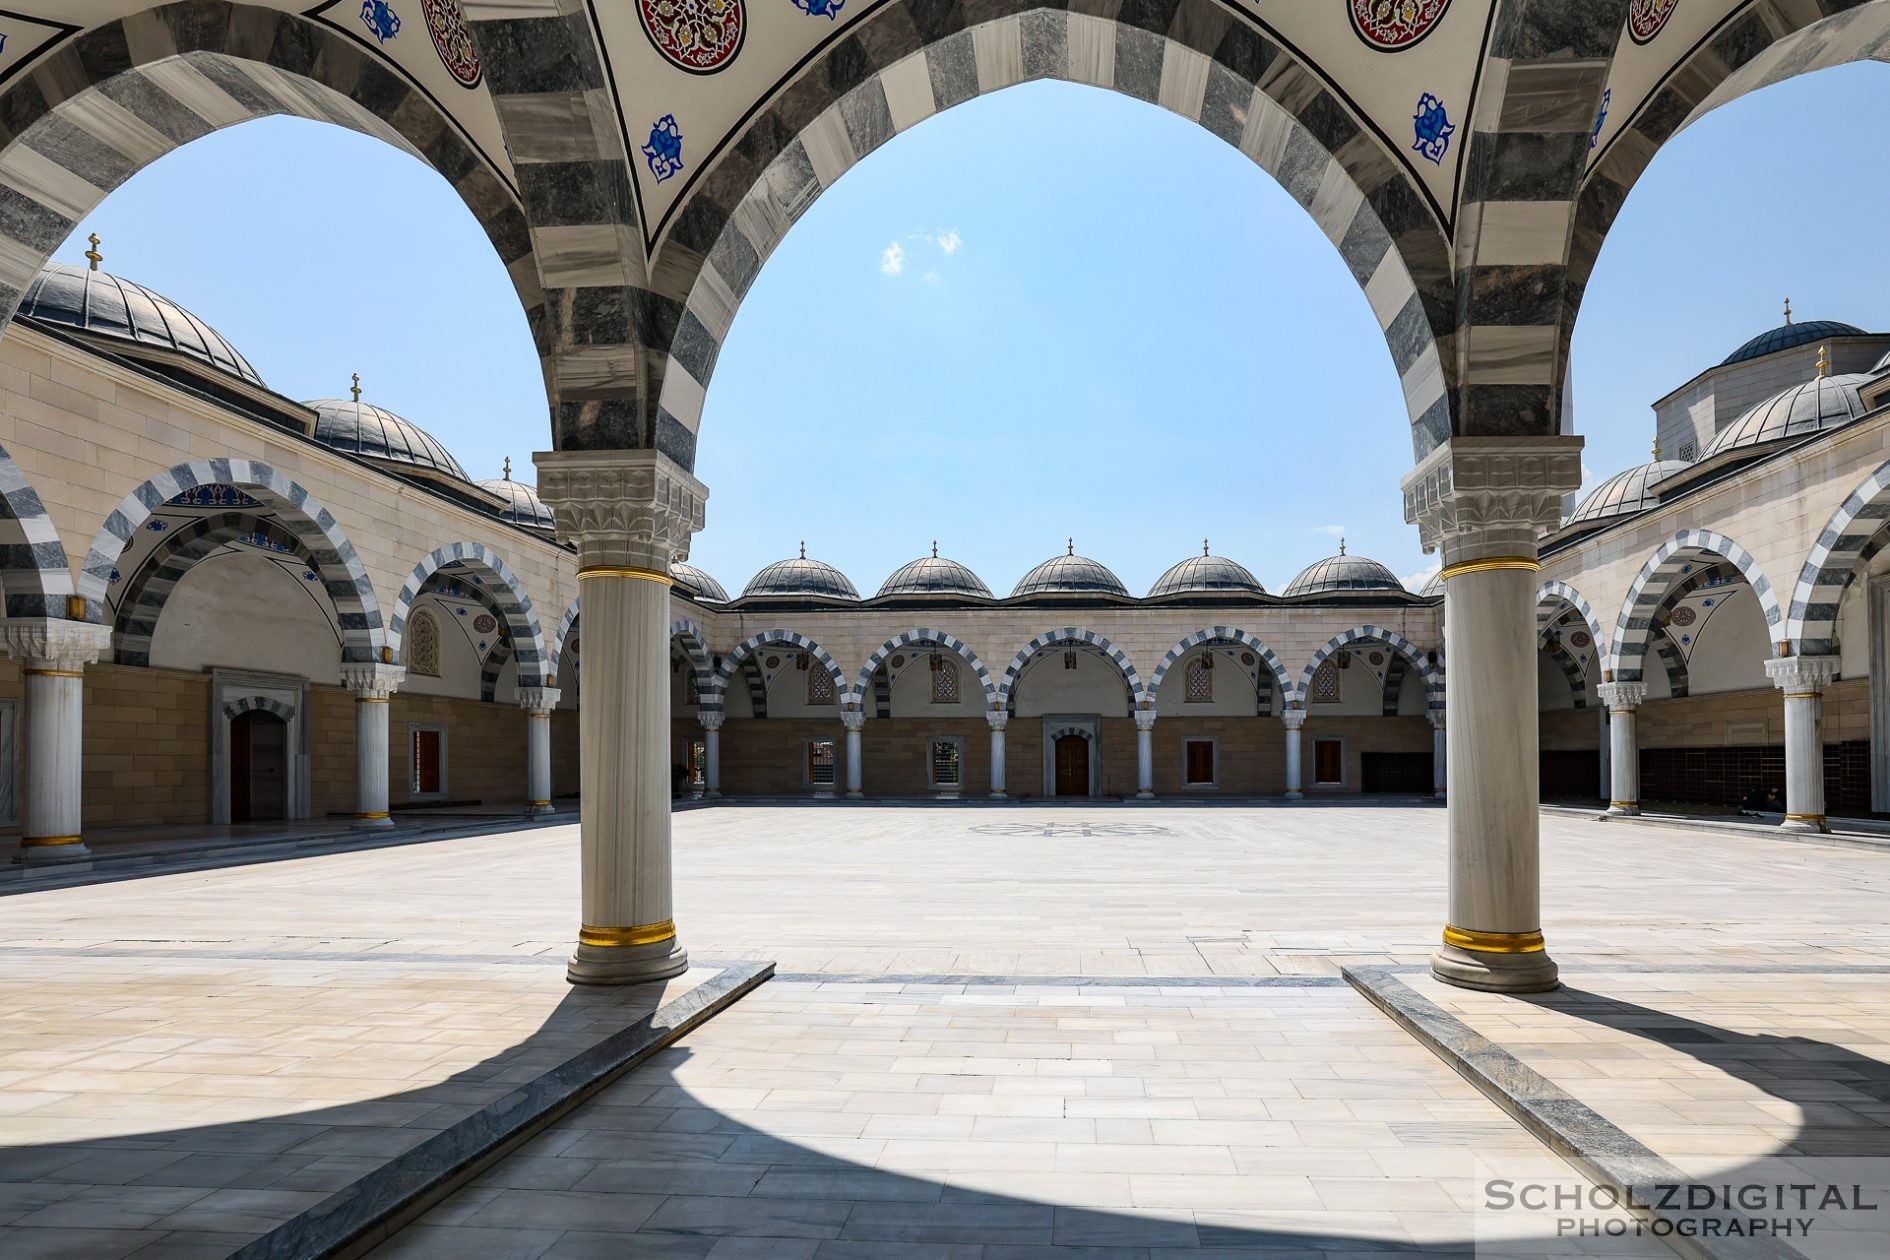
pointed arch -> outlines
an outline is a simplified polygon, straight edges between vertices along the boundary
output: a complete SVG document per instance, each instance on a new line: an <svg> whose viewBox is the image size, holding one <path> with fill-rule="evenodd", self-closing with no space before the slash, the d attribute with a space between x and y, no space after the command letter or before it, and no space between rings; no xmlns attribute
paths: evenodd
<svg viewBox="0 0 1890 1260"><path fill-rule="evenodd" d="M67 600L75 591L66 551L40 497L5 448L0 445L0 595L4 596L5 615L9 618L62 618L67 616Z"/></svg>
<svg viewBox="0 0 1890 1260"><path fill-rule="evenodd" d="M433 550L417 564L396 599L388 626L387 641L394 659L399 660L406 621L428 581L444 569L461 568L472 571L474 580L508 629L518 661L518 685L522 687L545 687L547 656L542 631L522 583L498 554L478 542L455 542Z"/></svg>
<svg viewBox="0 0 1890 1260"><path fill-rule="evenodd" d="M1859 572L1890 540L1885 524L1890 521L1890 461L1879 466L1844 501L1822 529L1803 566L1793 590L1785 634L1800 655L1831 655L1838 651L1837 622L1843 594Z"/></svg>
<svg viewBox="0 0 1890 1260"><path fill-rule="evenodd" d="M720 702L715 687L715 675L706 646L707 640L700 628L689 618L678 618L670 624L669 635L671 642L681 641L694 675L699 708L707 704L713 698Z"/></svg>
<svg viewBox="0 0 1890 1260"><path fill-rule="evenodd" d="M737 668L741 668L764 646L782 644L809 654L831 675L836 702L842 709L853 707L854 699L841 670L827 651L812 639L800 633L777 628L760 632L744 640L725 656L715 673L713 695L703 697L702 709L712 711L722 709L729 679Z"/></svg>
<svg viewBox="0 0 1890 1260"><path fill-rule="evenodd" d="M1715 531L1690 529L1681 531L1657 549L1634 578L1617 617L1607 665L1615 682L1640 682L1643 678L1643 662L1654 625L1655 612L1675 593L1676 585L1692 574L1708 557L1731 564L1752 589L1775 640L1783 627L1783 617L1770 583L1759 564L1746 549L1728 537Z"/></svg>
<svg viewBox="0 0 1890 1260"><path fill-rule="evenodd" d="M1592 641L1592 652L1584 656L1578 649L1574 654L1578 661L1603 660L1607 653L1607 639L1602 631L1600 622L1586 598L1574 586L1559 580L1543 582L1536 594L1539 632L1546 632L1557 618L1555 612L1558 603L1566 606L1578 614Z"/></svg>
<svg viewBox="0 0 1890 1260"><path fill-rule="evenodd" d="M342 661L352 663L378 662L387 643L378 602L370 580L353 547L330 512L312 494L266 463L243 459L217 458L182 463L137 486L108 517L91 545L76 591L85 601L87 621L102 622L105 594L117 561L137 531L149 521L157 509L191 489L207 485L229 485L240 489L275 514L276 521L290 532L305 549L334 606L343 639Z"/></svg>
<svg viewBox="0 0 1890 1260"><path fill-rule="evenodd" d="M1441 663L1434 667L1429 661L1427 655L1397 632L1367 624L1352 628L1335 635L1317 650L1302 671L1291 698L1295 702L1303 705L1310 691L1314 676L1327 659L1335 653L1358 642L1373 641L1384 643L1405 658L1424 682L1428 709L1441 710L1445 704L1444 679Z"/></svg>
<svg viewBox="0 0 1890 1260"><path fill-rule="evenodd" d="M1183 638L1169 650L1152 674L1148 688L1148 703L1153 707L1167 674L1180 659L1195 648L1215 642L1237 643L1252 650L1272 676L1284 707L1293 698L1293 687L1277 654L1254 634L1236 627L1217 626L1197 631Z"/></svg>
<svg viewBox="0 0 1890 1260"><path fill-rule="evenodd" d="M886 640L867 660L852 688L852 708L863 708L866 689L871 686L882 664L895 652L903 648L940 647L952 652L971 667L984 692L987 709L998 707L998 684L976 653L955 636L928 628L914 628Z"/></svg>
<svg viewBox="0 0 1890 1260"><path fill-rule="evenodd" d="M998 708L1011 708L1015 686L1021 673L1034 657L1048 648L1060 646L1093 647L1113 662L1128 686L1132 709L1148 708L1151 702L1139 673L1129 658L1106 637L1088 629L1076 627L1066 627L1040 634L1028 642L1013 658L1004 671L995 696Z"/></svg>
<svg viewBox="0 0 1890 1260"><path fill-rule="evenodd" d="M580 597L574 597L562 616L551 640L550 652L546 674L549 684L555 686L561 671L566 646L580 616Z"/></svg>

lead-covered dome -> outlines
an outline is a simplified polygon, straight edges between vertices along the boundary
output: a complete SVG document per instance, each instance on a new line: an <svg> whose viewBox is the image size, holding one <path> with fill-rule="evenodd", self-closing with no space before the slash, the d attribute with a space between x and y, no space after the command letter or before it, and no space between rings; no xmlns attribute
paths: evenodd
<svg viewBox="0 0 1890 1260"><path fill-rule="evenodd" d="M1264 588L1249 570L1228 558L1211 554L1204 543L1202 555L1189 557L1174 565L1161 575L1150 589L1146 598L1152 599L1185 594L1264 594Z"/></svg>
<svg viewBox="0 0 1890 1260"><path fill-rule="evenodd" d="M379 460L440 473L464 481L470 480L465 470L444 446L419 426L390 411L353 399L320 399L303 404L318 414L312 437L330 448Z"/></svg>
<svg viewBox="0 0 1890 1260"><path fill-rule="evenodd" d="M1708 458L1739 447L1758 445L1780 439L1806 435L1848 424L1866 412L1857 388L1871 379L1868 375L1854 373L1818 377L1787 389L1758 404L1718 433L1701 458Z"/></svg>
<svg viewBox="0 0 1890 1260"><path fill-rule="evenodd" d="M1012 597L1067 594L1128 596L1128 592L1116 575L1099 562L1074 554L1072 540L1065 555L1053 557L1027 572L1013 590Z"/></svg>
<svg viewBox="0 0 1890 1260"><path fill-rule="evenodd" d="M1795 323L1789 322L1753 337L1722 361L1721 367L1758 358L1785 349L1838 337L1867 336L1866 331L1847 323L1832 321L1810 321Z"/></svg>
<svg viewBox="0 0 1890 1260"><path fill-rule="evenodd" d="M857 601L859 593L849 579L837 569L820 561L806 558L804 543L798 557L775 562L757 573L744 589L742 597L766 596L770 597L809 596Z"/></svg>
<svg viewBox="0 0 1890 1260"><path fill-rule="evenodd" d="M1890 351L1887 351L1884 356L1873 365L1872 372L1875 373L1890 371Z"/></svg>
<svg viewBox="0 0 1890 1260"><path fill-rule="evenodd" d="M979 577L967 567L948 558L939 557L935 543L931 555L911 561L893 572L878 590L878 597L906 595L949 595L991 598L992 593Z"/></svg>
<svg viewBox="0 0 1890 1260"><path fill-rule="evenodd" d="M678 560L670 565L670 571L677 583L704 602L727 602L729 597L720 583L701 569Z"/></svg>
<svg viewBox="0 0 1890 1260"><path fill-rule="evenodd" d="M1370 591L1404 591L1403 585L1389 569L1377 562L1364 557L1347 555L1342 541L1340 554L1316 562L1300 572L1281 593L1283 597Z"/></svg>
<svg viewBox="0 0 1890 1260"><path fill-rule="evenodd" d="M1441 568L1434 573L1419 592L1420 598L1438 598L1444 595L1444 581Z"/></svg>
<svg viewBox="0 0 1890 1260"><path fill-rule="evenodd" d="M18 306L18 315L102 338L117 340L177 354L261 388L268 388L246 358L212 327L166 297L109 273L56 263L42 269L28 287Z"/></svg>
<svg viewBox="0 0 1890 1260"><path fill-rule="evenodd" d="M514 481L507 477L477 481L479 487L507 501L508 506L500 511L503 518L526 527L545 530L555 530L555 518L550 508L541 501L533 485Z"/></svg>
<svg viewBox="0 0 1890 1260"><path fill-rule="evenodd" d="M1656 505L1657 497L1653 492L1654 485L1663 479L1690 467L1685 461L1658 460L1631 468L1607 478L1582 500L1564 525L1586 523L1632 514Z"/></svg>

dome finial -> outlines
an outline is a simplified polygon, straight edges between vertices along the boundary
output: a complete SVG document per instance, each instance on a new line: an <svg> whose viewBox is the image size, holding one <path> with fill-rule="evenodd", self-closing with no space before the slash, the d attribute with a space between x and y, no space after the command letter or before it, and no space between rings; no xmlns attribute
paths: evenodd
<svg viewBox="0 0 1890 1260"><path fill-rule="evenodd" d="M1788 296L1784 302L1784 322L1788 327L1792 322L1792 314L1790 300Z"/></svg>
<svg viewBox="0 0 1890 1260"><path fill-rule="evenodd" d="M931 553L932 558L936 559L938 555L938 544L935 538L932 543Z"/></svg>
<svg viewBox="0 0 1890 1260"><path fill-rule="evenodd" d="M1206 557L1210 556L1209 540L1204 537L1203 546L1203 556Z"/></svg>
<svg viewBox="0 0 1890 1260"><path fill-rule="evenodd" d="M1819 378L1824 378L1829 374L1830 362L1828 355L1828 346L1821 345L1819 349L1819 355L1817 363L1817 374Z"/></svg>
<svg viewBox="0 0 1890 1260"><path fill-rule="evenodd" d="M502 466L502 476L504 480L510 481L511 463L509 456L504 458Z"/></svg>
<svg viewBox="0 0 1890 1260"><path fill-rule="evenodd" d="M1073 541L1073 535L1067 539L1066 548L1066 554L1072 556L1074 555Z"/></svg>
<svg viewBox="0 0 1890 1260"><path fill-rule="evenodd" d="M799 550L799 558L804 560L806 557L806 550L804 538L800 543Z"/></svg>
<svg viewBox="0 0 1890 1260"><path fill-rule="evenodd" d="M352 374L351 393L355 402L359 403L363 392L360 385L360 376L358 372Z"/></svg>
<svg viewBox="0 0 1890 1260"><path fill-rule="evenodd" d="M98 271L103 260L103 256L99 249L101 239L98 234L94 232L87 237L91 248L86 251L84 255L89 260L89 268L94 272Z"/></svg>
<svg viewBox="0 0 1890 1260"><path fill-rule="evenodd" d="M1342 556L1346 555L1346 542L1344 536L1341 535L1339 547L1339 555Z"/></svg>
<svg viewBox="0 0 1890 1260"><path fill-rule="evenodd" d="M1654 439L1652 446L1652 457L1655 462L1659 462L1662 458L1661 453L1661 444L1658 435Z"/></svg>

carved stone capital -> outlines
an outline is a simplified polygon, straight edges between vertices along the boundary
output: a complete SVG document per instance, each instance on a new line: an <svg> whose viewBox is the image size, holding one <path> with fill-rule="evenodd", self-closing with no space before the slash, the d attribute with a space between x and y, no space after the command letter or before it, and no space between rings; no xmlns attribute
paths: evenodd
<svg viewBox="0 0 1890 1260"><path fill-rule="evenodd" d="M623 566L667 573L671 563L688 557L691 538L704 525L707 488L667 456L650 450L540 452L534 455L540 497L553 511L559 537L578 546L580 567Z"/></svg>
<svg viewBox="0 0 1890 1260"><path fill-rule="evenodd" d="M1306 709L1298 708L1289 708L1282 711L1280 717L1283 724L1287 730L1297 731L1303 728L1307 715Z"/></svg>
<svg viewBox="0 0 1890 1260"><path fill-rule="evenodd" d="M1447 711L1443 708L1432 707L1427 709L1426 716L1434 728L1441 730L1446 729L1447 719Z"/></svg>
<svg viewBox="0 0 1890 1260"><path fill-rule="evenodd" d="M551 687L524 687L517 690L517 700L521 709L533 716L549 715L557 706L561 698L561 690Z"/></svg>
<svg viewBox="0 0 1890 1260"><path fill-rule="evenodd" d="M108 625L51 618L6 619L0 626L0 641L10 657L25 661L28 668L77 671L85 665L110 656L113 630Z"/></svg>
<svg viewBox="0 0 1890 1260"><path fill-rule="evenodd" d="M340 673L343 684L356 698L385 700L404 682L406 671L404 667L378 663L347 663L342 665Z"/></svg>
<svg viewBox="0 0 1890 1260"><path fill-rule="evenodd" d="M1427 553L1442 550L1445 565L1489 557L1535 557L1539 533L1560 524L1563 495L1581 486L1580 436L1538 438L1456 437L1436 448L1402 480L1406 520L1419 526L1422 547Z"/></svg>
<svg viewBox="0 0 1890 1260"><path fill-rule="evenodd" d="M1158 715L1152 710L1143 709L1133 712L1135 724L1138 731L1152 730Z"/></svg>
<svg viewBox="0 0 1890 1260"><path fill-rule="evenodd" d="M1005 731L1010 714L1004 707L994 707L986 711L986 718L990 728L995 731Z"/></svg>
<svg viewBox="0 0 1890 1260"><path fill-rule="evenodd" d="M1805 656L1770 659L1765 662L1766 673L1777 688L1786 693L1818 693L1835 681L1839 673L1840 657L1832 656Z"/></svg>
<svg viewBox="0 0 1890 1260"><path fill-rule="evenodd" d="M698 716L699 723L705 731L718 731L722 729L726 715L721 710L699 709Z"/></svg>
<svg viewBox="0 0 1890 1260"><path fill-rule="evenodd" d="M1635 710L1645 701L1646 685L1642 682L1605 682L1597 685L1597 696L1610 711L1619 710Z"/></svg>
<svg viewBox="0 0 1890 1260"><path fill-rule="evenodd" d="M864 710L850 706L840 709L840 716L844 729L851 732L863 731L866 719Z"/></svg>

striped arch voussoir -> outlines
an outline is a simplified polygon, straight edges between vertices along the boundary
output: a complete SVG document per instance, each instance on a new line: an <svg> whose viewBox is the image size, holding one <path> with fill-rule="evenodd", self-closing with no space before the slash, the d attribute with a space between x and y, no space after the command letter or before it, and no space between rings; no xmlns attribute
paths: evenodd
<svg viewBox="0 0 1890 1260"><path fill-rule="evenodd" d="M846 707L853 707L855 698L840 668L828 652L812 639L799 633L782 629L771 629L751 636L740 643L724 657L714 676L714 703L709 707L720 708L725 700L728 682L732 675L762 647L779 644L810 653L832 677L836 700Z"/></svg>
<svg viewBox="0 0 1890 1260"><path fill-rule="evenodd" d="M1798 577L1793 593L1785 634L1800 655L1832 655L1838 651L1837 623L1842 596L1858 572L1885 544L1886 521L1890 521L1890 462L1884 463L1847 497L1820 533Z"/></svg>
<svg viewBox="0 0 1890 1260"><path fill-rule="evenodd" d="M706 646L707 640L700 628L689 618L677 618L669 627L669 637L672 642L681 641L688 656L697 689L698 708L716 709L720 707L720 697L715 686L715 675Z"/></svg>
<svg viewBox="0 0 1890 1260"><path fill-rule="evenodd" d="M1445 706L1445 680L1442 665L1432 666L1425 653L1396 632L1370 625L1362 625L1347 630L1327 641L1312 657L1302 671L1291 697L1294 702L1304 705L1309 695L1313 679L1319 668L1331 655L1356 643L1370 641L1383 643L1405 657L1411 666L1424 681L1428 710L1442 710Z"/></svg>
<svg viewBox="0 0 1890 1260"><path fill-rule="evenodd" d="M998 684L980 657L960 640L950 634L927 628L914 628L887 640L870 656L853 684L851 705L856 708L865 708L865 695L886 659L901 649L919 649L938 647L954 653L972 669L984 693L987 708L996 708L998 701Z"/></svg>
<svg viewBox="0 0 1890 1260"><path fill-rule="evenodd" d="M387 643L394 660L399 661L404 633L414 605L429 579L447 566L465 566L484 576L476 583L509 630L518 663L518 686L523 687L547 686L548 655L539 623L522 583L500 556L479 542L456 542L432 551L418 563L397 597L388 625Z"/></svg>
<svg viewBox="0 0 1890 1260"><path fill-rule="evenodd" d="M1180 641L1169 650L1152 674L1148 688L1149 704L1154 705L1170 669L1185 655L1203 645L1219 642L1237 643L1252 650L1270 673L1283 705L1292 699L1293 687L1277 654L1250 632L1234 627L1216 626L1195 632Z"/></svg>
<svg viewBox="0 0 1890 1260"><path fill-rule="evenodd" d="M269 697L252 695L225 702L222 711L225 718L233 719L247 712L260 711L272 714L287 723L294 720L296 712L294 708Z"/></svg>
<svg viewBox="0 0 1890 1260"><path fill-rule="evenodd" d="M1073 627L1066 627L1036 636L1020 650L1005 669L995 697L999 707L1009 708L1018 677L1035 656L1049 648L1064 646L1087 646L1099 650L1117 666L1130 690L1132 708L1147 708L1152 702L1138 671L1128 657L1106 637L1088 629Z"/></svg>
<svg viewBox="0 0 1890 1260"><path fill-rule="evenodd" d="M6 450L0 446L0 594L4 594L7 618L64 618L67 614L67 599L75 590L65 550L41 499Z"/></svg>
<svg viewBox="0 0 1890 1260"><path fill-rule="evenodd" d="M579 618L580 612L580 599L574 598L562 616L550 644L550 654L546 674L552 685L556 685L556 679L560 676L566 647L571 633Z"/></svg>
<svg viewBox="0 0 1890 1260"><path fill-rule="evenodd" d="M1738 570L1752 589L1775 639L1784 628L1784 619L1771 584L1753 556L1734 540L1710 530L1682 530L1657 549L1633 581L1618 613L1607 662L1612 678L1618 682L1638 682L1643 679L1644 659L1654 627L1654 617L1661 604L1674 592L1675 586L1700 564L1724 561Z"/></svg>

